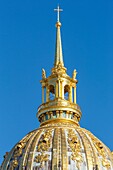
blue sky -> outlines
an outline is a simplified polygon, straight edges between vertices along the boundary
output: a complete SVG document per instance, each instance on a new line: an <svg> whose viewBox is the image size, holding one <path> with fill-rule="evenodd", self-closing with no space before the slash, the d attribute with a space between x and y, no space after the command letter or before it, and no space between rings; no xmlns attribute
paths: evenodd
<svg viewBox="0 0 113 170"><path fill-rule="evenodd" d="M23 137L29 132L38 127L39 127L39 123L36 117L37 108L41 103L41 86L39 81L41 80L41 69L44 68L49 76L54 61L55 41L55 36L56 32L55 27L56 19L56 15L53 9L57 7L58 2L63 9L61 16L62 28L62 39L64 59L65 65L68 70L68 74L71 76L74 69L76 68L78 73L77 77L79 82L77 88L77 99L82 111L82 117L80 125L91 131L93 133L100 139L113 151L113 0L66 0L62 1L54 0L33 0L35 1L27 0L1 0L0 3L0 118L0 164L2 161L3 156L7 150L8 151Z"/></svg>

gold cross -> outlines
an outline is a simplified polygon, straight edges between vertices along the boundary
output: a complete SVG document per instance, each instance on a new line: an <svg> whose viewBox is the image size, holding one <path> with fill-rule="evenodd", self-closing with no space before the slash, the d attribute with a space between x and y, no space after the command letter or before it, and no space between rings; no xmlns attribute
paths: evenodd
<svg viewBox="0 0 113 170"><path fill-rule="evenodd" d="M60 9L59 4L56 10L55 8L54 11L58 12L57 13L57 22L61 21L60 20L60 12L64 11L62 10L64 9Z"/></svg>

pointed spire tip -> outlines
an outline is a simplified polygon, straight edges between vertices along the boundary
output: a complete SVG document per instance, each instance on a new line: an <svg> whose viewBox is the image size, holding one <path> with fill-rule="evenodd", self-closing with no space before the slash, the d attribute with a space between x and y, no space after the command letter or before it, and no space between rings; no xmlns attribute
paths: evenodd
<svg viewBox="0 0 113 170"><path fill-rule="evenodd" d="M59 4L56 10L55 8L54 10L57 11L57 18L56 29L57 27L56 34L56 47L55 56L55 60L54 65L55 67L58 66L59 63L61 66L64 66L63 58L62 47L61 36L60 29L61 25L60 20L60 12L64 10L60 9Z"/></svg>

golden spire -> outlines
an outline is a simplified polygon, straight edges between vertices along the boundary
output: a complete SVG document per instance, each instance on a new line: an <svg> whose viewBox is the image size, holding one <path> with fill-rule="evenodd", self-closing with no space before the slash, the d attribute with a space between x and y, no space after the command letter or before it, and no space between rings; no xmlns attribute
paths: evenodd
<svg viewBox="0 0 113 170"><path fill-rule="evenodd" d="M38 109L37 116L42 126L51 122L55 122L53 123L60 122L66 122L73 123L77 125L79 125L80 118L82 113L76 101L76 83L77 85L76 75L77 73L75 69L73 72L73 74L71 78L66 72L66 68L64 66L62 51L62 47L60 29L61 25L60 20L60 13L62 10L59 6L54 10L58 12L57 13L56 34L56 46L55 59L54 66L52 69L52 74L48 77L47 75L46 77L46 72L43 68L42 71L42 78L41 82L42 86L42 103L39 107Z"/></svg>
<svg viewBox="0 0 113 170"><path fill-rule="evenodd" d="M61 25L60 20L60 12L64 11L61 9L60 10L59 4L56 10L55 8L54 11L58 12L57 13L57 17L56 30L57 28L56 33L56 43L55 58L54 67L58 66L59 63L61 65L64 66L63 60L62 47L61 36L60 29Z"/></svg>

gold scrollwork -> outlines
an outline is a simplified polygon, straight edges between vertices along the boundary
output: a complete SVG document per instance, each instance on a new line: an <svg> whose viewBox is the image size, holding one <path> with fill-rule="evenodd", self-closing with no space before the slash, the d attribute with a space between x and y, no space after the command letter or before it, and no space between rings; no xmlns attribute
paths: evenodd
<svg viewBox="0 0 113 170"><path fill-rule="evenodd" d="M13 157L16 158L14 157L19 157L22 153L22 149L25 147L26 143L22 142L19 142L16 146Z"/></svg>
<svg viewBox="0 0 113 170"><path fill-rule="evenodd" d="M58 126L71 127L75 127L76 125L68 123L62 123L64 122L60 123L61 122L57 123L53 123L44 125L42 126L44 127L57 126L60 127Z"/></svg>
<svg viewBox="0 0 113 170"><path fill-rule="evenodd" d="M68 131L68 141L69 147L70 147L72 152L71 159L74 161L76 161L76 165L79 170L80 165L83 161L83 157L81 153L81 146L80 142L78 138L72 129L71 129L69 130Z"/></svg>
<svg viewBox="0 0 113 170"><path fill-rule="evenodd" d="M18 167L18 162L15 158L11 163L9 169L9 170L13 170Z"/></svg>
<svg viewBox="0 0 113 170"><path fill-rule="evenodd" d="M106 152L101 142L99 141L95 141L95 146L98 151L99 155L103 156L102 157L102 165L107 168L110 168L110 163L107 158Z"/></svg>
<svg viewBox="0 0 113 170"><path fill-rule="evenodd" d="M22 155L23 149L25 148L26 144L26 143L31 135L33 134L31 133L29 134L18 143L15 147L13 155L13 159L10 164L9 169L10 170L14 170L17 166L18 168L18 157Z"/></svg>
<svg viewBox="0 0 113 170"><path fill-rule="evenodd" d="M41 137L40 139L37 147L37 151L41 153L36 156L35 157L34 161L41 164L40 165L39 167L43 167L44 162L49 160L49 157L50 155L46 153L45 152L49 151L50 145L51 147L52 139L52 130L47 130Z"/></svg>
<svg viewBox="0 0 113 170"><path fill-rule="evenodd" d="M93 136L90 132L87 132L89 136L92 140L93 141L95 146L97 150L99 155L102 157L101 162L102 160L102 165L108 169L110 168L110 163L107 157L107 153L103 144L98 140L97 139L97 138Z"/></svg>
<svg viewBox="0 0 113 170"><path fill-rule="evenodd" d="M51 130L50 132L49 130L45 132L42 136L39 142L37 150L39 152L48 151L50 147L51 137L52 139Z"/></svg>
<svg viewBox="0 0 113 170"><path fill-rule="evenodd" d="M34 161L38 163L40 163L40 167L43 167L43 164L44 162L49 160L49 155L47 154L44 155L43 153L41 154L39 154L36 156Z"/></svg>
<svg viewBox="0 0 113 170"><path fill-rule="evenodd" d="M52 74L55 74L64 75L62 74L66 75L66 68L62 66L64 65L60 62L59 62L57 66L53 68L52 69Z"/></svg>

